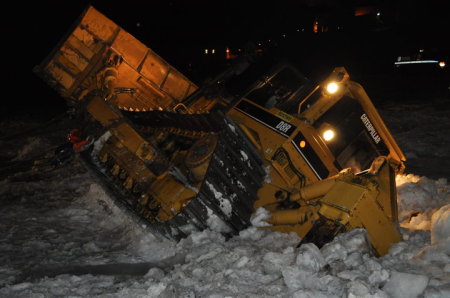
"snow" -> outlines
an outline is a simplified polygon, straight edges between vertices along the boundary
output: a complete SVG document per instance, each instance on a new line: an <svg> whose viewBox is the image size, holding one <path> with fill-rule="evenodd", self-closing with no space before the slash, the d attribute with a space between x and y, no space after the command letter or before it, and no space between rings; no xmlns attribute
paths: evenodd
<svg viewBox="0 0 450 298"><path fill-rule="evenodd" d="M432 215L431 224L431 244L440 247L446 254L450 255L450 204L442 207L436 212Z"/></svg>
<svg viewBox="0 0 450 298"><path fill-rule="evenodd" d="M400 272L392 271L390 280L387 282L383 288L384 291L394 298L412 298L417 297L422 294L427 285L429 281L428 276Z"/></svg>
<svg viewBox="0 0 450 298"><path fill-rule="evenodd" d="M232 205L229 199L223 196L223 194L215 189L214 185L208 182L206 182L207 185L213 193L215 198L219 201L219 206L222 212L228 217L230 217L232 213Z"/></svg>
<svg viewBox="0 0 450 298"><path fill-rule="evenodd" d="M270 219L269 211L261 207L260 207L256 209L255 213L252 217L251 220L251 224L256 227L270 226L271 225L264 220L266 220Z"/></svg>
<svg viewBox="0 0 450 298"><path fill-rule="evenodd" d="M97 156L103 146L111 136L111 132L108 130L94 142L93 146L93 150L92 152L93 156Z"/></svg>
<svg viewBox="0 0 450 298"><path fill-rule="evenodd" d="M301 240L296 234L277 233L264 228L269 215L265 209L258 209L252 220L252 226L227 240L221 233L224 224L210 212L209 229L194 233L177 243L153 235L149 229L131 218L120 208L77 159L69 166L50 172L40 172L25 176L18 174L0 182L0 297L428 297L450 297L450 186L447 175L436 177L437 173L448 173L429 160L447 158L450 151L449 141L430 128L437 118L441 127L450 127L450 119L441 108L410 106L408 113L400 113L394 108L380 111L401 147L405 148L415 167L397 178L399 218L404 241L394 244L387 255L378 258L371 254L364 229L357 229L340 235L320 249L311 243L297 247ZM64 135L62 126L53 136L39 135L20 141L0 141L1 154L11 154L13 147L19 154L18 159L28 157L56 140L56 134ZM230 212L223 195L211 188L217 199L223 202L224 214Z"/></svg>

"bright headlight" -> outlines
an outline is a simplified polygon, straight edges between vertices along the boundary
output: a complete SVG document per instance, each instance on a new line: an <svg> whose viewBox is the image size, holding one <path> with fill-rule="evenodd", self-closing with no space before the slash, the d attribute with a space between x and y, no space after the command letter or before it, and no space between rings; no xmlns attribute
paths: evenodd
<svg viewBox="0 0 450 298"><path fill-rule="evenodd" d="M328 129L324 131L322 136L325 141L330 141L335 137L335 133L332 129Z"/></svg>
<svg viewBox="0 0 450 298"><path fill-rule="evenodd" d="M439 64L440 67L443 68L447 65L446 64L445 61L440 61Z"/></svg>
<svg viewBox="0 0 450 298"><path fill-rule="evenodd" d="M336 93L339 88L337 83L333 82L329 83L326 87L326 91L330 94L332 94Z"/></svg>

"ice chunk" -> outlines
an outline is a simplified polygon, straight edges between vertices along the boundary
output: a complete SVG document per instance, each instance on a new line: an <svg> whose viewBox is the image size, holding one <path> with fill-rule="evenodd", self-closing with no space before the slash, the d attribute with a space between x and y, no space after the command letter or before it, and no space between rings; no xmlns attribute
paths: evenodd
<svg viewBox="0 0 450 298"><path fill-rule="evenodd" d="M295 298L328 298L329 296L324 294L321 292L316 290L308 289L303 289L305 290L300 290L294 293L293 293L292 297Z"/></svg>
<svg viewBox="0 0 450 298"><path fill-rule="evenodd" d="M247 161L248 159L248 155L242 150L240 150L241 156L242 156L244 161Z"/></svg>
<svg viewBox="0 0 450 298"><path fill-rule="evenodd" d="M264 255L263 259L264 261L263 265L264 269L265 272L271 274L279 273L285 267L290 265L294 262L295 256L293 252L289 253L288 253L269 252Z"/></svg>
<svg viewBox="0 0 450 298"><path fill-rule="evenodd" d="M321 248L321 252L327 264L337 260L342 260L346 259L347 255L347 252L343 246L339 242L335 241L328 243Z"/></svg>
<svg viewBox="0 0 450 298"><path fill-rule="evenodd" d="M445 253L450 254L450 204L449 204L442 207L436 212L432 215L431 232L431 245L438 245Z"/></svg>
<svg viewBox="0 0 450 298"><path fill-rule="evenodd" d="M424 220L431 217L432 213L442 206L449 203L450 188L448 187L446 179L433 180L426 177L420 177L409 174L407 175L398 175L396 179L398 195L399 219L400 222L409 221L412 214L419 212L424 215L416 219L415 225L419 225Z"/></svg>
<svg viewBox="0 0 450 298"><path fill-rule="evenodd" d="M316 245L312 243L306 243L301 246L298 254L296 260L296 264L302 269L312 272L318 272L325 264L325 260L320 251Z"/></svg>
<svg viewBox="0 0 450 298"><path fill-rule="evenodd" d="M282 269L283 279L286 285L290 290L306 289L314 289L321 286L319 278L317 278L316 274L311 274L311 272L305 271L293 266L288 266Z"/></svg>
<svg viewBox="0 0 450 298"><path fill-rule="evenodd" d="M167 287L167 284L160 282L161 283L154 284L150 286L147 290L147 293L149 297L161 297L161 296L165 291Z"/></svg>
<svg viewBox="0 0 450 298"><path fill-rule="evenodd" d="M373 271L371 275L368 277L368 281L372 284L378 284L386 281L389 277L389 273L387 270L381 269L383 270L377 270Z"/></svg>
<svg viewBox="0 0 450 298"><path fill-rule="evenodd" d="M425 214L419 212L410 217L409 221L406 221L401 223L401 227L416 230L430 230L430 227L431 223L429 217Z"/></svg>
<svg viewBox="0 0 450 298"><path fill-rule="evenodd" d="M228 233L231 232L231 228L219 217L209 208L206 206L208 216L207 223L208 227L212 230L218 232Z"/></svg>
<svg viewBox="0 0 450 298"><path fill-rule="evenodd" d="M261 239L265 233L266 231L262 229L259 229L255 227L250 227L246 229L239 232L239 237L243 239L249 239L253 241L256 241Z"/></svg>
<svg viewBox="0 0 450 298"><path fill-rule="evenodd" d="M228 123L228 126L232 132L236 134L236 129L234 125Z"/></svg>
<svg viewBox="0 0 450 298"><path fill-rule="evenodd" d="M159 268L155 267L153 267L146 273L145 278L149 278L153 279L157 281L160 281L164 276L165 275L163 270Z"/></svg>
<svg viewBox="0 0 450 298"><path fill-rule="evenodd" d="M269 211L263 208L264 207L259 207L256 211L254 215L252 216L250 220L253 226L258 227L269 226L272 225L268 223L264 220L270 219Z"/></svg>
<svg viewBox="0 0 450 298"><path fill-rule="evenodd" d="M93 147L93 149L91 153L92 156L98 156L98 154L106 142L111 136L111 132L108 130L94 142Z"/></svg>
<svg viewBox="0 0 450 298"><path fill-rule="evenodd" d="M369 295L370 294L370 290L368 285L364 282L360 280L356 280L356 281L349 282L348 296L349 298L364 297Z"/></svg>
<svg viewBox="0 0 450 298"><path fill-rule="evenodd" d="M349 280L353 281L362 277L362 273L360 271L354 270L344 270L342 271L337 273L337 276L342 279Z"/></svg>
<svg viewBox="0 0 450 298"><path fill-rule="evenodd" d="M444 284L444 285L433 287L427 287L427 288L424 293L424 297L427 298L443 298L450 297L450 284Z"/></svg>
<svg viewBox="0 0 450 298"><path fill-rule="evenodd" d="M391 277L382 289L393 298L410 298L417 297L423 293L428 283L429 279L427 276L401 272L393 271L392 270Z"/></svg>
<svg viewBox="0 0 450 298"><path fill-rule="evenodd" d="M230 217L233 211L232 206L229 200L230 199L225 198L222 193L216 190L213 184L206 182L206 183L210 189L214 194L214 196L219 202L219 206L223 213L228 217Z"/></svg>

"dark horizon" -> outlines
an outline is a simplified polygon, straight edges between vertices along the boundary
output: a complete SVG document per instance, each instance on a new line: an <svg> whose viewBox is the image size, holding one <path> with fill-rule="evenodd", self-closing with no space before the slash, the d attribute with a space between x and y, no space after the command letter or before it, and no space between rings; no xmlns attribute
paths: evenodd
<svg viewBox="0 0 450 298"><path fill-rule="evenodd" d="M395 1L277 1L263 4L251 1L214 2L210 1L130 1L120 4L102 0L84 1L54 1L32 2L23 5L18 3L6 10L15 16L14 21L8 21L3 27L6 39L12 41L6 49L7 53L6 66L8 70L7 81L12 89L21 90L24 100L10 103L14 108L23 109L40 106L39 102L45 100L32 97L37 96L51 98L49 102L59 101L64 104L49 87L32 73L32 68L44 59L64 36L87 6L91 4L113 21L147 45L197 84L224 66L226 61L222 61L213 68L204 66L219 61L205 60L201 52L206 48L215 48L223 50L228 46L235 50L250 42L257 44L265 41L264 47L280 57L293 60L307 76L317 77L337 66L345 66L357 78L390 66L395 54L422 48L442 48L449 50L445 39L450 29L444 11L433 1L425 4L418 1L399 0ZM368 6L377 10L363 16L355 17L355 9ZM314 19L327 28L328 32L313 33ZM343 30L336 29L343 24ZM267 44L270 39L273 45Z"/></svg>

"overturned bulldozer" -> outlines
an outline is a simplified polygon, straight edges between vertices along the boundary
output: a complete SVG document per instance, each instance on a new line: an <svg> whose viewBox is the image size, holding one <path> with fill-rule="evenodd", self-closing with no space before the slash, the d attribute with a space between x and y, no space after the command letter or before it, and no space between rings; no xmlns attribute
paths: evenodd
<svg viewBox="0 0 450 298"><path fill-rule="evenodd" d="M165 236L177 239L191 232L208 228L216 217L222 221L221 231L226 234L233 234L249 226L251 216L259 206L267 209L271 216L267 229L284 232L295 232L306 241L322 245L339 233L356 228L365 228L371 245L378 255L386 254L391 244L401 240L397 227L397 211L395 175L404 171L404 156L362 87L351 80L344 68L336 68L325 81L315 85L289 64L281 64L265 72L259 72L256 80L248 81L249 73L254 73L252 57L239 57L234 64L203 87L198 87L150 49L92 7L88 7L68 35L34 71L80 112L81 124L85 132L96 139L95 145L84 157L88 165L102 178L124 205L147 221L154 230Z"/></svg>

